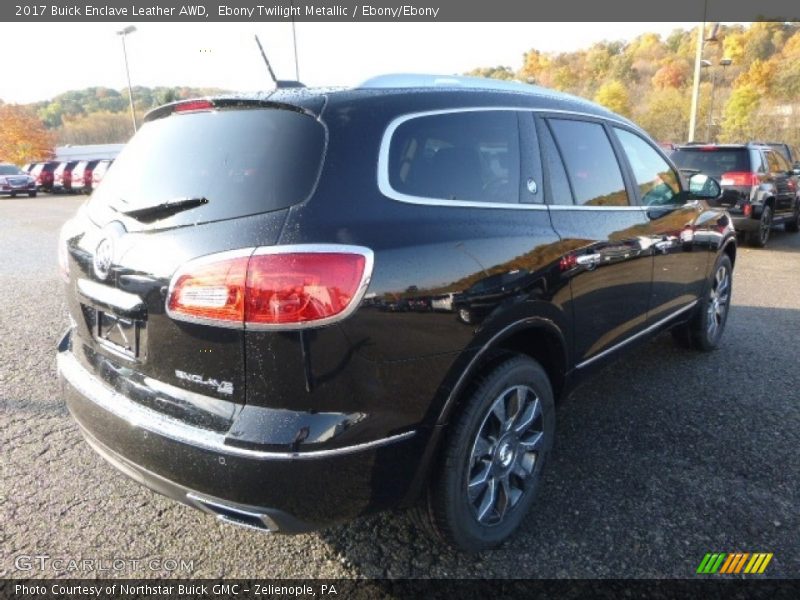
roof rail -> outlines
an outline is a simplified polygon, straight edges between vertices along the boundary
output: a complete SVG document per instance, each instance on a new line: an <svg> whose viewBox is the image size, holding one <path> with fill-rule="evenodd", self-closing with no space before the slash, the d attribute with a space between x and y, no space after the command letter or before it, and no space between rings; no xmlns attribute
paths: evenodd
<svg viewBox="0 0 800 600"><path fill-rule="evenodd" d="M426 88L431 87L485 89L502 91L523 92L552 95L561 95L557 92L537 86L531 85L515 80L501 80L489 78L451 75L416 74L401 74L378 75L367 80L355 87L364 89L401 88Z"/></svg>

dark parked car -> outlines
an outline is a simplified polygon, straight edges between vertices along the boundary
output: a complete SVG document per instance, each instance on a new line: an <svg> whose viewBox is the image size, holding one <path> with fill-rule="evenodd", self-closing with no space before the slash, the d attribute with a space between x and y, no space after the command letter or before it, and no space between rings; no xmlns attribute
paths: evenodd
<svg viewBox="0 0 800 600"><path fill-rule="evenodd" d="M765 142L764 145L768 146L782 155L792 167L795 173L796 174L800 174L800 153L798 153L797 149L788 144L779 142Z"/></svg>
<svg viewBox="0 0 800 600"><path fill-rule="evenodd" d="M54 171L54 182L53 187L54 191L71 191L72 187L72 171L79 161L66 161L60 163Z"/></svg>
<svg viewBox="0 0 800 600"><path fill-rule="evenodd" d="M724 145L687 145L678 147L670 156L678 167L687 172L701 172L718 179L724 191L717 204L731 213L736 230L744 232L748 243L762 248L767 244L772 226L783 223L787 232L800 232L800 194L798 188L798 178L783 155L769 146L761 144L728 144Z"/></svg>
<svg viewBox="0 0 800 600"><path fill-rule="evenodd" d="M100 160L82 160L72 169L72 180L71 182L72 190L78 193L87 193L91 191L92 187L92 182L93 170Z"/></svg>
<svg viewBox="0 0 800 600"><path fill-rule="evenodd" d="M54 172L60 163L57 161L43 161L35 164L29 174L35 179L37 189L40 190L49 192L53 190L54 182Z"/></svg>
<svg viewBox="0 0 800 600"><path fill-rule="evenodd" d="M509 537L529 511L554 439L556 402L601 364L668 328L682 344L709 351L719 344L728 313L736 245L728 214L688 191L686 180L638 126L592 103L540 88L481 79L384 76L351 90L278 90L270 95L181 101L151 111L92 197L62 229L59 258L72 322L58 349L58 367L66 401L89 444L122 472L153 489L229 522L267 531L297 533L398 505L411 507L443 540L471 552L488 548ZM384 303L403 297L451 299L484 274L516 271L533 284L506 287L467 324L455 317L452 300L424 312L386 310ZM716 198L719 185L700 174L691 183Z"/></svg>
<svg viewBox="0 0 800 600"><path fill-rule="evenodd" d="M37 195L36 186L36 180L25 172L15 165L6 163L0 163L0 195L10 195L12 198L19 194L26 194L30 197L34 197Z"/></svg>

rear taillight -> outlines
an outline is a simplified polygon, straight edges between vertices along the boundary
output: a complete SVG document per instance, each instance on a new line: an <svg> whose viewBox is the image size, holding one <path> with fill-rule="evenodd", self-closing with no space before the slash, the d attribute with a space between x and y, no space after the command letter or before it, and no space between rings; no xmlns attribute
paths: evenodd
<svg viewBox="0 0 800 600"><path fill-rule="evenodd" d="M174 108L174 112L177 113L193 112L211 110L214 108L214 104L208 100L191 100L176 104Z"/></svg>
<svg viewBox="0 0 800 600"><path fill-rule="evenodd" d="M173 276L167 299L167 313L174 319L228 327L243 327L251 329L291 329L323 325L346 317L356 308L367 288L372 271L373 253L368 248L334 245L300 245L271 248L262 248L220 253L189 262Z"/></svg>
<svg viewBox="0 0 800 600"><path fill-rule="evenodd" d="M743 206L743 215L746 217L750 217L752 214L752 205L748 203Z"/></svg>
<svg viewBox="0 0 800 600"><path fill-rule="evenodd" d="M758 186L761 182L760 174L753 172L729 172L722 174L720 181L721 185L738 186Z"/></svg>

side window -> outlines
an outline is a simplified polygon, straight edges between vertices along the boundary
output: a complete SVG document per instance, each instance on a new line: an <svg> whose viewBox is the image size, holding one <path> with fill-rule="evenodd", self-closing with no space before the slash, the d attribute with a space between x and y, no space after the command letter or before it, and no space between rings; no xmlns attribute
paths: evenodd
<svg viewBox="0 0 800 600"><path fill-rule="evenodd" d="M778 171L784 173L792 170L791 166L785 157L781 154L777 152L773 152L774 157L777 162L778 166Z"/></svg>
<svg viewBox="0 0 800 600"><path fill-rule="evenodd" d="M653 147L639 136L626 130L614 127L614 130L622 146L630 164L644 205L666 205L675 203L681 190L678 175Z"/></svg>
<svg viewBox="0 0 800 600"><path fill-rule="evenodd" d="M472 111L415 117L400 124L393 133L389 146L388 175L389 183L395 191L415 197L443 200L458 200L500 203L518 203L520 162L518 122L515 111Z"/></svg>
<svg viewBox="0 0 800 600"><path fill-rule="evenodd" d="M771 151L765 152L767 159L770 174L771 173L777 173L782 171L780 164L778 160L775 152Z"/></svg>
<svg viewBox="0 0 800 600"><path fill-rule="evenodd" d="M550 187L550 196L547 201L551 204L574 204L573 198L566 172L562 159L550 132L549 128L546 125L540 128L540 136L543 160L549 181Z"/></svg>
<svg viewBox="0 0 800 600"><path fill-rule="evenodd" d="M563 157L574 195L576 204L596 206L627 206L629 201L621 171L610 142L603 127L596 123L583 121L559 119L548 119L555 140Z"/></svg>

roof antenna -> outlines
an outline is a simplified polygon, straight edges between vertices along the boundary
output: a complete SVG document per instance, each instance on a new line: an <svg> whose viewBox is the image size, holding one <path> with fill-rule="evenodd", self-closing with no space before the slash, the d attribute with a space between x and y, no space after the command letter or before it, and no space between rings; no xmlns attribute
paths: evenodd
<svg viewBox="0 0 800 600"><path fill-rule="evenodd" d="M295 80L300 82L299 73L299 66L297 46L296 26L294 12L294 4L293 0L292 0L291 5L292 11L291 15L291 19L293 42L294 53L295 71Z"/></svg>
<svg viewBox="0 0 800 600"><path fill-rule="evenodd" d="M286 80L278 80L267 57L260 41L258 35L254 35L255 40L259 48L260 52L268 70L270 77L275 84L276 89L306 87L298 81Z"/></svg>

